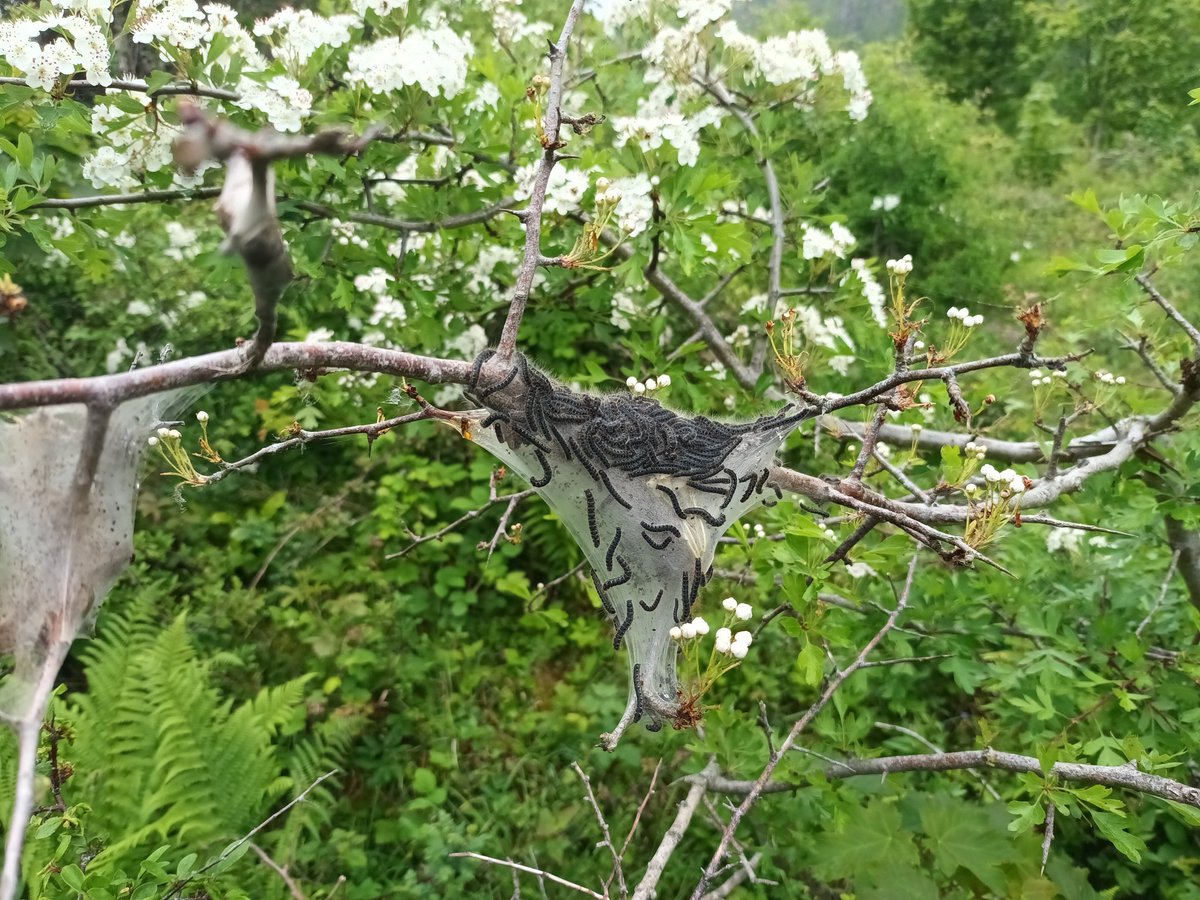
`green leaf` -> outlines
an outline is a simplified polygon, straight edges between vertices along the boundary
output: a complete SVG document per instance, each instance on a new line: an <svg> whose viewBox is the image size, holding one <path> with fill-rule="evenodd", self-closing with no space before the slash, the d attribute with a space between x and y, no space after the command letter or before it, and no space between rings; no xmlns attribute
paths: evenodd
<svg viewBox="0 0 1200 900"><path fill-rule="evenodd" d="M198 858L197 853L189 853L178 862L176 872L176 879L183 880L189 878L195 869L195 864Z"/></svg>
<svg viewBox="0 0 1200 900"><path fill-rule="evenodd" d="M825 659L822 649L813 643L808 642L798 655L796 665L797 671L802 683L808 686L815 686L820 684L823 675Z"/></svg>
<svg viewBox="0 0 1200 900"><path fill-rule="evenodd" d="M37 829L34 834L34 840L45 838L55 833L62 824L62 817L54 817L43 822Z"/></svg>
<svg viewBox="0 0 1200 900"><path fill-rule="evenodd" d="M67 886L77 891L83 891L84 874L78 865L73 863L64 867L59 874Z"/></svg>
<svg viewBox="0 0 1200 900"><path fill-rule="evenodd" d="M816 869L823 877L836 878L850 877L861 870L865 861L874 859L894 864L917 864L919 856L911 835L903 828L899 811L894 804L878 800L849 811L845 827L839 832L827 832L815 842Z"/></svg>
<svg viewBox="0 0 1200 900"><path fill-rule="evenodd" d="M986 814L973 805L947 798L932 798L922 803L920 812L923 829L936 866L944 875L951 876L961 867L968 870L1000 896L1004 893L1004 874L999 867L1016 859L1017 852L1012 840L1005 834L996 831Z"/></svg>
<svg viewBox="0 0 1200 900"><path fill-rule="evenodd" d="M1093 821L1103 836L1120 852L1134 863L1140 863L1142 853L1146 848L1145 842L1139 837L1130 833L1127 829L1127 824L1123 816L1113 813L1094 811L1091 814Z"/></svg>
<svg viewBox="0 0 1200 900"><path fill-rule="evenodd" d="M22 131L18 136L15 158L22 167L28 170L32 164L34 152L32 140L28 132Z"/></svg>

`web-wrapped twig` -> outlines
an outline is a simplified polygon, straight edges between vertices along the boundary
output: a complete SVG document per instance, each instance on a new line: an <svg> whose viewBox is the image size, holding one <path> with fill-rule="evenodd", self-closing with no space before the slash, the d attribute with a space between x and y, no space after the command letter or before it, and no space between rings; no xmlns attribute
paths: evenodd
<svg viewBox="0 0 1200 900"><path fill-rule="evenodd" d="M813 413L790 408L753 422L735 424L679 415L652 399L621 394L599 396L573 392L545 375L518 353L509 364L489 363L495 352L488 350L475 360L468 396L485 408L463 413L462 432L526 478L558 515L586 555L599 598L614 627L614 647L627 646L632 682L629 704L618 730L643 718L654 731L666 720L681 727L691 724L687 708L681 705L670 627L690 619L701 588L711 579L716 542L746 511L776 498L779 489L767 485L773 456L786 436Z"/></svg>

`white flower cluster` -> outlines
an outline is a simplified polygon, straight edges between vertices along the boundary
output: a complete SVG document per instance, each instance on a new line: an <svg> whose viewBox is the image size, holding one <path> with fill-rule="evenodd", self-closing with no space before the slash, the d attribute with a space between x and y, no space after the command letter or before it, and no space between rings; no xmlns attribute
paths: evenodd
<svg viewBox="0 0 1200 900"><path fill-rule="evenodd" d="M734 618L740 621L749 621L753 614L751 605L743 602L739 603L734 597L727 597L722 602L722 606L725 611L733 614Z"/></svg>
<svg viewBox="0 0 1200 900"><path fill-rule="evenodd" d="M158 49L160 57L167 61L169 57L163 48L167 46L191 50L197 49L208 35L204 15L195 0L168 0L164 3L141 3L138 9L139 16L133 21L132 37L133 43L148 44Z"/></svg>
<svg viewBox="0 0 1200 900"><path fill-rule="evenodd" d="M238 89L242 96L237 105L244 109L254 109L265 113L272 126L283 132L300 132L302 119L311 112L313 99L312 94L294 79L283 75L276 75L263 84L246 77L241 78Z"/></svg>
<svg viewBox="0 0 1200 900"><path fill-rule="evenodd" d="M886 266L887 270L894 275L906 275L912 272L913 266L911 253L906 255L898 259L891 259L887 261Z"/></svg>
<svg viewBox="0 0 1200 900"><path fill-rule="evenodd" d="M653 187L651 179L643 173L632 176L613 180L605 193L608 198L616 197L618 201L614 214L618 226L622 233L631 237L640 234L648 228L653 215L653 202L650 195Z"/></svg>
<svg viewBox="0 0 1200 900"><path fill-rule="evenodd" d="M407 317L405 306L390 293L390 284L395 280L393 276L380 268L374 268L367 274L356 276L353 283L356 290L376 296L375 304L368 322L371 326L393 327L403 323Z"/></svg>
<svg viewBox="0 0 1200 900"><path fill-rule="evenodd" d="M736 659L740 660L745 658L753 639L752 633L747 630L738 631L735 635L730 628L723 627L718 629L715 635L715 648L718 653L732 656Z"/></svg>
<svg viewBox="0 0 1200 900"><path fill-rule="evenodd" d="M273 50L275 56L290 68L298 68L320 49L341 47L351 41L352 30L362 27L361 16L337 15L327 18L305 9L296 10L288 6L271 16L255 23L254 32L257 36L267 39Z"/></svg>
<svg viewBox="0 0 1200 900"><path fill-rule="evenodd" d="M382 17L387 16L394 12L406 12L408 5L407 0L351 0L351 6L354 11L361 16L368 12L373 12Z"/></svg>
<svg viewBox="0 0 1200 900"><path fill-rule="evenodd" d="M648 18L651 6L651 0L592 0L587 6L588 11L597 19L603 23L606 33L612 35L620 32L621 27L633 21Z"/></svg>
<svg viewBox="0 0 1200 900"><path fill-rule="evenodd" d="M163 254L167 258L181 262L195 257L200 253L201 249L198 231L176 222L167 222L165 228L168 240L168 246L164 249Z"/></svg>
<svg viewBox="0 0 1200 900"><path fill-rule="evenodd" d="M149 437L147 442L149 446L153 447L158 445L161 440L181 440L182 435L178 430L161 427L157 429L156 434ZM207 413L206 415L205 422L207 419Z"/></svg>
<svg viewBox="0 0 1200 900"><path fill-rule="evenodd" d="M968 459L973 458L981 462L986 456L986 447L982 444L972 441L963 446L963 450ZM915 431L919 430L920 426L914 424L913 429Z"/></svg>
<svg viewBox="0 0 1200 900"><path fill-rule="evenodd" d="M657 390L669 387L671 383L671 375L663 373L657 377L649 377L642 381L638 380L635 376L629 376L626 380L626 386L636 395L640 396L647 393L651 393Z"/></svg>
<svg viewBox="0 0 1200 900"><path fill-rule="evenodd" d="M1052 552L1063 551L1072 552L1077 552L1083 537L1083 532L1075 529L1056 527L1050 529L1047 533L1046 539L1047 551Z"/></svg>
<svg viewBox="0 0 1200 900"><path fill-rule="evenodd" d="M340 247L352 245L362 249L368 249L369 241L358 234L355 222L346 222L336 218L330 220L331 231Z"/></svg>
<svg viewBox="0 0 1200 900"><path fill-rule="evenodd" d="M759 523L754 523L753 526L748 522L742 522L743 530L748 532L753 531L753 535L755 539L765 539L766 535L764 527ZM734 607L727 607L728 611L733 611ZM727 602L732 601L734 598L727 598Z"/></svg>
<svg viewBox="0 0 1200 900"><path fill-rule="evenodd" d="M1125 376L1115 376L1110 372L1106 370L1099 370L1094 373L1094 378L1104 384L1117 385L1123 385L1127 382Z"/></svg>
<svg viewBox="0 0 1200 900"><path fill-rule="evenodd" d="M1029 371L1030 382L1031 386L1035 387L1049 385L1052 383L1052 378L1066 379L1067 375L1064 370L1052 370L1045 375L1038 369L1033 369ZM1124 383L1123 377L1119 383Z"/></svg>
<svg viewBox="0 0 1200 900"><path fill-rule="evenodd" d="M720 627L715 632L715 648L717 653L732 656L737 660L745 659L753 639L752 632L745 630L733 633L730 627ZM691 621L679 626L672 627L669 633L672 640L679 641L689 641L708 634L710 630L709 624L701 617L696 617ZM730 597L723 600L723 608L732 615L734 620L747 621L752 618L752 608L749 604L737 602L735 598Z"/></svg>
<svg viewBox="0 0 1200 900"><path fill-rule="evenodd" d="M91 122L94 133L106 135L108 143L100 147L83 162L82 173L96 187L131 188L137 184L137 175L157 171L172 165L171 135L163 129L153 131L146 127L143 117L129 115L115 105L98 103L92 109Z"/></svg>
<svg viewBox="0 0 1200 900"><path fill-rule="evenodd" d="M471 324L466 330L446 342L446 348L463 359L474 359L488 346L487 334L479 324ZM449 328L453 320L451 316L447 316L446 326Z"/></svg>
<svg viewBox="0 0 1200 900"><path fill-rule="evenodd" d="M761 43L740 31L734 21L725 21L715 32L730 51L745 60L745 78L751 83L761 76L767 83L779 86L799 83L814 84L823 77L841 75L844 88L850 95L845 109L853 121L865 120L872 99L858 55L849 51L833 53L824 32L810 29L770 38ZM811 98L802 95L797 101L797 105L811 105Z"/></svg>
<svg viewBox="0 0 1200 900"><path fill-rule="evenodd" d="M591 170L570 169L560 164L552 169L547 183L543 212L563 215L578 211L582 198L590 186L589 177ZM519 168L514 176L514 195L516 200L521 201L527 200L532 194L540 162L532 162Z"/></svg>
<svg viewBox="0 0 1200 900"><path fill-rule="evenodd" d="M613 116L611 120L617 148L634 141L643 152L660 149L665 142L675 148L678 164L692 167L698 160L700 149L698 135L703 128L720 123L726 112L718 106L708 106L691 115L685 114L681 104L682 94L673 83L663 81L654 88L649 97L639 99L636 114L632 116Z"/></svg>
<svg viewBox="0 0 1200 900"><path fill-rule="evenodd" d="M511 45L527 39L536 39L544 43L544 39L549 37L553 26L548 22L530 22L526 16L514 7L520 4L520 0L513 2L496 2L493 6L493 33L499 41L506 45Z"/></svg>
<svg viewBox="0 0 1200 900"><path fill-rule="evenodd" d="M901 200L900 196L892 194L874 197L870 209L873 211L891 211L900 205Z"/></svg>
<svg viewBox="0 0 1200 900"><path fill-rule="evenodd" d="M830 225L829 231L804 223L802 227L802 255L804 259L820 259L828 255L844 258L848 250L856 243L856 239L850 231L839 223L835 222Z"/></svg>
<svg viewBox="0 0 1200 900"><path fill-rule="evenodd" d="M679 0L678 7L678 17L685 22L685 28L695 31L701 30L708 25L721 19L730 12L732 5L732 0Z"/></svg>
<svg viewBox="0 0 1200 900"><path fill-rule="evenodd" d="M999 471L990 464L986 464L979 470L990 485L999 485L1013 494L1025 492L1026 488L1025 478L1010 468Z"/></svg>
<svg viewBox="0 0 1200 900"><path fill-rule="evenodd" d="M104 31L93 21L78 15L51 15L42 19L24 19L0 22L0 56L14 69L25 74L25 82L32 87L50 91L60 75L73 75L80 69L85 70L85 78L90 84L107 85L113 81L109 69L110 50ZM54 34L52 41L46 38Z"/></svg>
<svg viewBox="0 0 1200 900"><path fill-rule="evenodd" d="M506 281L519 263L521 256L515 247L488 242L481 247L476 261L466 268L467 274L471 277L466 288L473 293L494 294L497 266L504 273Z"/></svg>
<svg viewBox="0 0 1200 900"><path fill-rule="evenodd" d="M972 328L983 323L984 318L982 314L971 315L967 307L951 307L947 312L947 318L956 319L960 321L963 327L968 328Z"/></svg>
<svg viewBox="0 0 1200 900"><path fill-rule="evenodd" d="M706 620L701 617L696 617L690 622L685 623L681 626L675 626L671 628L669 633L671 638L676 641L683 640L690 640L696 637L705 635L709 633L710 628Z"/></svg>
<svg viewBox="0 0 1200 900"><path fill-rule="evenodd" d="M474 55L474 48L467 37L458 35L442 21L428 20L425 28L414 28L406 32L403 38L387 37L369 44L357 45L350 53L346 78L352 84L362 84L375 93L382 94L415 84L431 96L454 97L465 88L468 62Z"/></svg>
<svg viewBox="0 0 1200 900"><path fill-rule="evenodd" d="M868 304L874 319L880 328L887 328L888 322L886 311L887 296L885 291L876 279L867 264L865 259L856 258L851 260L851 269L862 285L862 293Z"/></svg>

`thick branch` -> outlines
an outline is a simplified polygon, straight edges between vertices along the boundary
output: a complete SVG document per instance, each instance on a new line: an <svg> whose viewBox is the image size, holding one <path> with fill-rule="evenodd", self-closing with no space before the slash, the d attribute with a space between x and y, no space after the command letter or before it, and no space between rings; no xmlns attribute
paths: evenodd
<svg viewBox="0 0 1200 900"><path fill-rule="evenodd" d="M823 773L824 778L834 779L915 771L942 771L995 768L1015 772L1041 774L1041 762L1036 757L985 749L984 750L860 759L842 760L828 766ZM1135 764L1112 766L1059 762L1052 767L1051 776L1061 780L1128 789L1200 809L1200 788L1155 775L1141 772ZM705 783L713 791L740 795L749 794L758 782L709 777ZM764 794L796 790L803 785L776 781L763 786Z"/></svg>
<svg viewBox="0 0 1200 900"><path fill-rule="evenodd" d="M233 91L187 82L164 85L151 91L147 82L140 80L113 80L109 85L97 85L81 79L73 79L65 83L66 89L99 92L118 90L148 93L152 97L176 95L198 96L224 100L236 101L241 99L241 95ZM28 85L24 77L0 77L0 85Z"/></svg>
<svg viewBox="0 0 1200 900"><path fill-rule="evenodd" d="M0 411L68 403L105 404L111 406L134 398L194 385L213 383L238 377L244 353L241 349L231 349L112 375L17 383L0 385ZM294 369L313 377L334 368L410 377L431 383L468 383L471 372L470 362L435 358L347 342L325 343L278 343L271 346L258 368L262 371Z"/></svg>

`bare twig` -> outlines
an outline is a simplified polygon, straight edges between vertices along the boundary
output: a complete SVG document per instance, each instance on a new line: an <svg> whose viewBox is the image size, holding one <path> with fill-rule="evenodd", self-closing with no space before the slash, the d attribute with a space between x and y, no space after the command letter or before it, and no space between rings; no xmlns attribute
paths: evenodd
<svg viewBox="0 0 1200 900"><path fill-rule="evenodd" d="M224 849L220 855L187 877L176 882L160 900L166 900L179 895L186 886L199 876L221 863L273 822L299 803L303 802L316 787L329 778L336 774L338 770L331 770L318 777L298 795L253 828L245 835Z"/></svg>
<svg viewBox="0 0 1200 900"><path fill-rule="evenodd" d="M731 895L735 889L747 880L754 869L762 860L762 855L760 851L747 861L746 866L741 867L719 886L703 895L702 900L723 900Z"/></svg>
<svg viewBox="0 0 1200 900"><path fill-rule="evenodd" d="M1054 837L1055 817L1055 804L1047 800L1046 809L1046 814L1042 846L1041 871L1044 874L1049 857L1052 842Z"/></svg>
<svg viewBox="0 0 1200 900"><path fill-rule="evenodd" d="M437 540L454 531L465 523L476 518L493 505L500 503L508 503L509 514L517 504L535 493L531 488L526 490L491 498L479 507L470 510L449 524L428 535L412 535L413 541L401 550L389 554L384 558L391 559L404 556L422 544ZM497 533L503 534L506 519L502 519ZM492 549L498 541L494 539L491 545Z"/></svg>
<svg viewBox="0 0 1200 900"><path fill-rule="evenodd" d="M781 759L795 744L797 739L831 699L844 682L866 662L868 657L895 625L901 614L907 607L917 564L918 556L914 554L895 607L882 627L863 647L853 662L830 679L820 697L792 727L780 746L780 757L769 761L740 805L733 810L730 820L701 878L691 896L693 900L700 900L719 869L740 822L764 791Z"/></svg>
<svg viewBox="0 0 1200 900"><path fill-rule="evenodd" d="M243 458L232 462L219 462L220 470L208 476L201 476L203 485L208 485L221 481L233 472L256 465L266 458L315 441L360 434L367 435L369 447L378 438L392 429L405 424L433 418L454 419L454 414L431 407L426 407L419 411L372 423L314 431L297 428L289 432L292 436L262 448Z"/></svg>
<svg viewBox="0 0 1200 900"><path fill-rule="evenodd" d="M897 732L912 738L935 753L942 754L944 750L927 739L920 733L906 727L878 721L873 724L878 728ZM993 799L999 801L1002 795L975 769L968 769L969 772L977 777L984 788Z"/></svg>
<svg viewBox="0 0 1200 900"><path fill-rule="evenodd" d="M266 865L278 875L288 889L294 900L308 900L296 881L289 873L286 867L280 865L264 850L256 843L250 842L250 848L260 859Z"/></svg>
<svg viewBox="0 0 1200 900"><path fill-rule="evenodd" d="M1171 380L1151 354L1148 342L1150 338L1142 334L1136 343L1130 339L1125 348L1135 351L1146 366L1165 389L1172 394L1178 394L1181 389L1180 383Z"/></svg>
<svg viewBox="0 0 1200 900"><path fill-rule="evenodd" d="M1180 550L1176 549L1162 581L1157 598L1143 619L1135 629L1135 636L1140 637L1153 618L1164 601L1171 581L1174 575L1180 559Z"/></svg>
<svg viewBox="0 0 1200 900"><path fill-rule="evenodd" d="M591 786L590 779L577 762L573 762L572 767L583 782L587 799L594 812L603 837L601 845L607 847L613 859L613 867L612 872L604 884L606 892L614 873L617 880L618 887L621 897L627 896L628 892L625 881L621 856L613 843L609 827Z"/></svg>
<svg viewBox="0 0 1200 900"><path fill-rule="evenodd" d="M546 107L542 127L545 142L542 156L526 208L521 216L526 232L524 252L506 319L498 345L497 355L501 361L510 358L515 349L518 330L527 304L538 262L542 256L540 243L543 205L551 172L558 159L558 150L562 145L560 141L561 111L560 107L563 89L563 70L570 38L583 7L583 0L573 0L557 42L550 42L550 82L546 97Z"/></svg>
<svg viewBox="0 0 1200 900"><path fill-rule="evenodd" d="M134 79L124 79L114 80L107 85L96 85L82 79L74 79L65 83L64 87L69 90L84 90L94 92L105 92L115 90L121 90L148 93L152 97L176 95L198 96L233 101L241 100L241 95L237 92L186 82L164 85L151 90L147 82ZM27 85L24 77L0 77L0 85Z"/></svg>
<svg viewBox="0 0 1200 900"><path fill-rule="evenodd" d="M545 879L591 897L601 900L607 900L605 895L549 872L536 868L517 863L511 860L503 860L473 852L455 852L448 855L452 858L469 858L495 865L509 868L537 876L540 879Z"/></svg>
<svg viewBox="0 0 1200 900"><path fill-rule="evenodd" d="M647 866L646 871L633 893L633 900L649 900L655 896L655 890L671 857L682 840L699 806L706 789L707 779L713 776L719 771L715 760L710 760L692 782L687 794L680 804L675 818L665 834Z"/></svg>
<svg viewBox="0 0 1200 900"><path fill-rule="evenodd" d="M222 381L239 377L243 353L242 349L232 349L184 359L113 375L15 383L0 385L0 410L6 410L69 403L116 403L181 387ZM334 368L411 377L430 383L468 383L472 365L465 361L442 359L347 342L325 343L277 343L271 346L258 368L259 372L294 369L314 376Z"/></svg>
<svg viewBox="0 0 1200 900"><path fill-rule="evenodd" d="M1166 314L1177 325L1181 328L1191 341L1196 350L1200 352L1200 331L1171 304L1167 299L1152 283L1146 274L1140 273L1134 279L1143 290Z"/></svg>
<svg viewBox="0 0 1200 900"><path fill-rule="evenodd" d="M654 793L662 762L661 757L656 763L649 786L638 808L622 846L619 855L622 859L635 833L645 809Z"/></svg>

